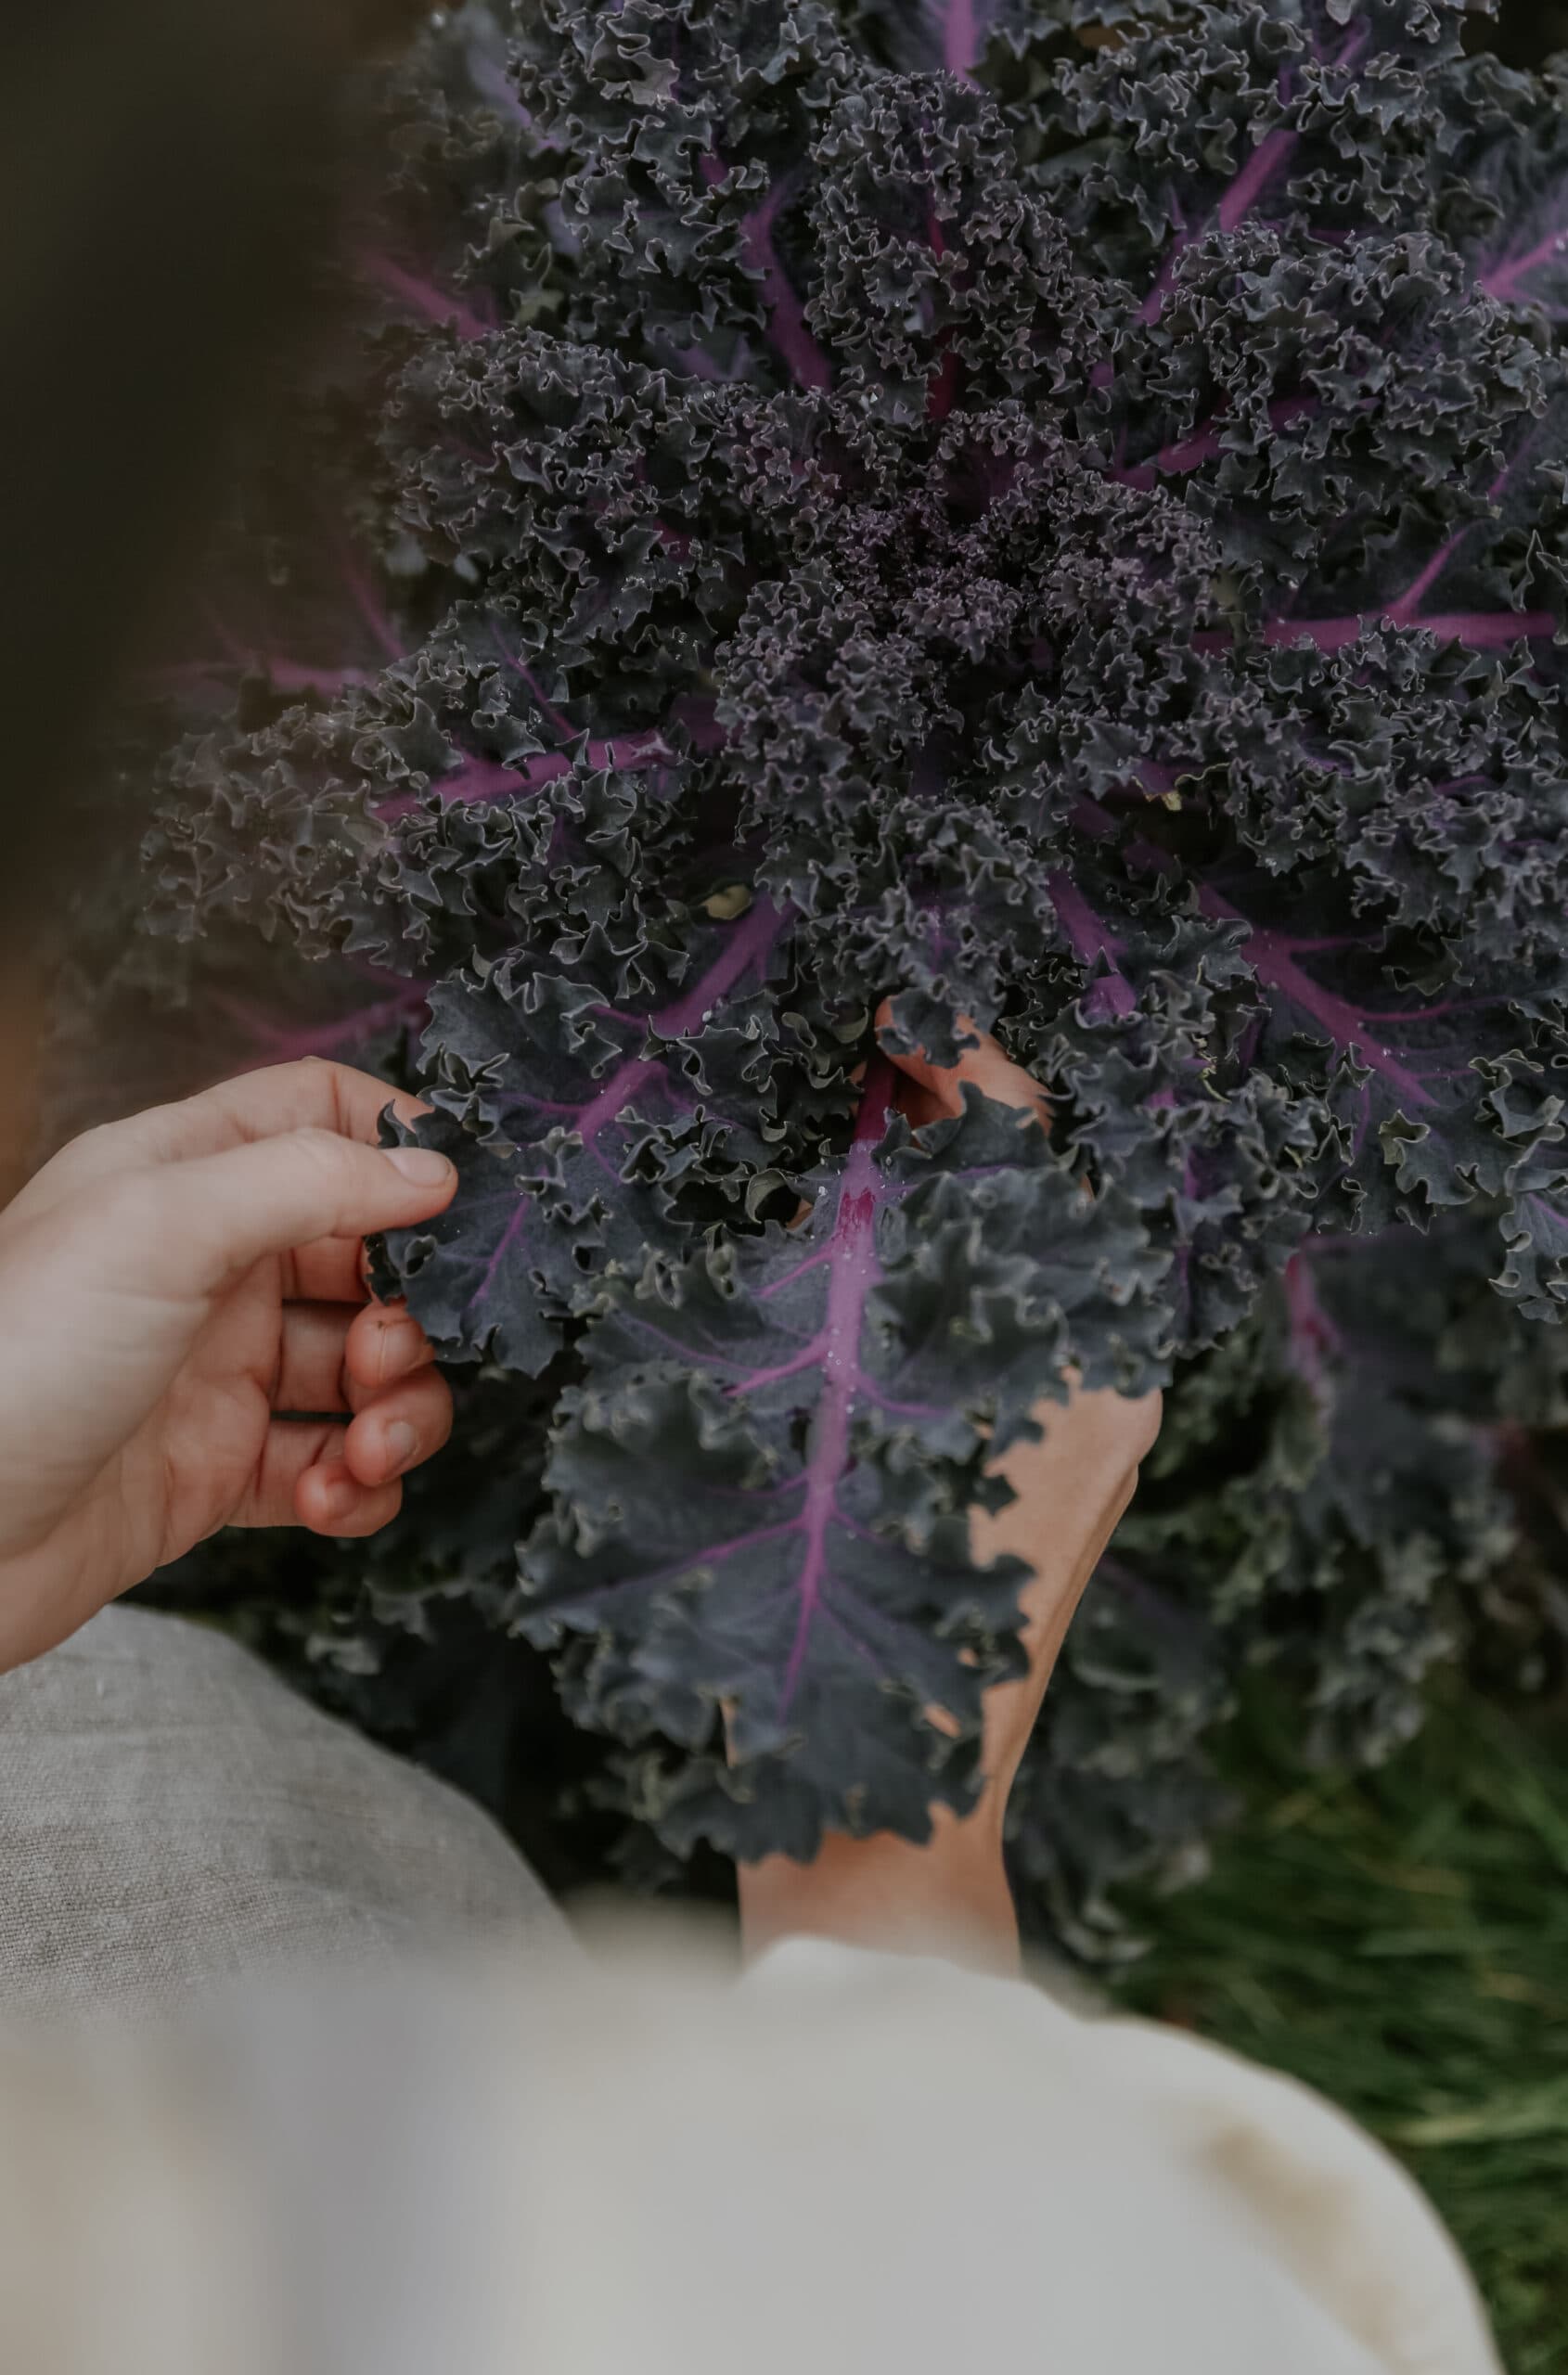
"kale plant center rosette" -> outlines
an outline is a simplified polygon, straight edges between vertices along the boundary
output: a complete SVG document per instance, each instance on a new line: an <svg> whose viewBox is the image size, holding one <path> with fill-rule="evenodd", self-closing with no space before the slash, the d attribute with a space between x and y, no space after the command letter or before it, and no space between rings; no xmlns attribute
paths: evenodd
<svg viewBox="0 0 1568 2375"><path fill-rule="evenodd" d="M258 639L163 767L143 995L178 980L197 1019L214 967L250 1055L369 1049L425 1092L463 1181L448 1215L386 1246L383 1271L486 1400L515 1396L517 1476L407 1599L467 1591L553 1657L571 1716L612 1744L600 1781L673 1851L810 1852L824 1827L924 1833L932 1804L970 1799L983 1688L1017 1665L1017 1569L975 1565L964 1520L992 1450L1045 1420L1069 1373L1132 1393L1177 1377L1165 1446L1084 1618L1018 1802L1020 1866L1065 1921L1123 1868L1187 1856L1214 1810L1193 1753L1242 1655L1282 1661L1327 1753L1376 1752L1410 1727L1420 1679L1506 1546L1496 1429L1556 1408L1568 1266L1563 682L1568 162L1561 83L1465 53L1450 0L1129 8L1109 0L546 2L505 23L473 8L431 31L394 96L402 165L360 276L379 292L357 382L377 436L338 469L363 558L340 572L348 662L311 670ZM1047 1087L1051 1138L970 1093L962 1118L910 1133L870 1018L889 995L892 1046L952 1059L972 1017ZM267 1023L269 968L316 963L324 1023ZM409 1526L440 1529L441 1469L411 1495Z"/></svg>

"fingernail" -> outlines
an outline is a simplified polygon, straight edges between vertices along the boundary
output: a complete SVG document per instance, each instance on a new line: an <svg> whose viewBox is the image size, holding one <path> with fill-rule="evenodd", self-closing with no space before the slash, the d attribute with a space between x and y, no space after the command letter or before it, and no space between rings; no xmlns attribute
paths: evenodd
<svg viewBox="0 0 1568 2375"><path fill-rule="evenodd" d="M391 1474L400 1474L410 1465L418 1453L418 1444L415 1430L406 1421L394 1421L386 1428L385 1444L392 1459Z"/></svg>
<svg viewBox="0 0 1568 2375"><path fill-rule="evenodd" d="M358 1487L344 1468L341 1472L328 1478L323 1485L321 1496L326 1517L331 1521L336 1521L345 1517L353 1510L358 1497Z"/></svg>
<svg viewBox="0 0 1568 2375"><path fill-rule="evenodd" d="M415 1147L399 1147L386 1151L386 1159L410 1183L424 1188L444 1185L453 1174L454 1166L447 1157L432 1149Z"/></svg>
<svg viewBox="0 0 1568 2375"><path fill-rule="evenodd" d="M418 1323L408 1317L401 1316L384 1321L379 1328L377 1382L383 1383L417 1364L422 1357L425 1345L424 1334Z"/></svg>

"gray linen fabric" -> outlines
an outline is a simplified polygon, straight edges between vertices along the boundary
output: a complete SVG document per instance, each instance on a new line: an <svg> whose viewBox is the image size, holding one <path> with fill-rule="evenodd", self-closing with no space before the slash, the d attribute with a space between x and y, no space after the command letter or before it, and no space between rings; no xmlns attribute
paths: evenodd
<svg viewBox="0 0 1568 2375"><path fill-rule="evenodd" d="M564 1944L567 1929L540 1885L488 1817L456 1792L308 1705L244 1649L211 1629L147 1611L114 1607L46 1658L0 1678L0 2010L53 2012L166 2004L195 1989L289 1961L391 1957L479 1939L547 1952Z"/></svg>

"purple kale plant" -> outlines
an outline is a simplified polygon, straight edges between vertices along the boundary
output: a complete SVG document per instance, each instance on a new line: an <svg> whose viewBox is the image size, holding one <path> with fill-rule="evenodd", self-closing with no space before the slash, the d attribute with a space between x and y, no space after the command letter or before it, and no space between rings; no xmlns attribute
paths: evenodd
<svg viewBox="0 0 1568 2375"><path fill-rule="evenodd" d="M1176 1379L1164 1444L1084 1614L1018 1804L1019 1867L1060 1923L1102 1927L1104 1882L1153 1858L1179 1868L1215 1811L1195 1750L1248 1656L1281 1663L1324 1754L1386 1748L1508 1540L1497 1442L1561 1401L1554 1323L1568 1303L1568 793L1562 701L1568 571L1568 127L1562 82L1466 53L1459 0L533 0L506 23L472 6L432 30L398 87L397 185L358 250L358 442L321 389L299 400L363 558L337 570L337 645L306 656L232 628L161 775L137 979L150 1001L182 995L189 1059L368 1050L424 1091L463 1184L444 1219L386 1245L382 1270L485 1403L507 1476L437 1470L355 1587L377 1606L465 1598L550 1656L572 1722L610 1744L589 1794L629 1810L664 1852L810 1853L824 1827L924 1833L932 1804L970 1801L983 1688L1017 1665L1017 1565L976 1565L964 1521L992 1449L1033 1429L1070 1372L1128 1393ZM970 1093L963 1117L912 1132L894 1110L889 1049L954 1057L971 1024L994 1033L1049 1091L1051 1138ZM289 530L271 575L312 616L322 536Z"/></svg>

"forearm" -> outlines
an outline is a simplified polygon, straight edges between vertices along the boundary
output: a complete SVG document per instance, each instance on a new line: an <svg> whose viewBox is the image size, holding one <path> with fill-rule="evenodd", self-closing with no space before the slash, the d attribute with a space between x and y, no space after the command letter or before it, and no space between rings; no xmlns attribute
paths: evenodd
<svg viewBox="0 0 1568 2375"><path fill-rule="evenodd" d="M1034 1569L1022 1595L1026 1674L988 1692L982 1753L986 1780L974 1810L961 1818L947 1807L933 1807L932 1838L920 1843L885 1833L861 1840L830 1833L809 1866L778 1855L739 1869L742 1941L749 1958L787 1934L808 1934L893 1951L932 1954L973 1967L1013 1974L1020 1968L1020 1941L1002 1845L1008 1797L1081 1595L1133 1489L1137 1457L1150 1435L1157 1405L1131 1406L1110 1394L1086 1394L1070 1406L1047 1408L1043 1441L1018 1444L997 1463L1017 1497L995 1516L976 1513L971 1524L976 1554L986 1561L1011 1553Z"/></svg>
<svg viewBox="0 0 1568 2375"><path fill-rule="evenodd" d="M893 1952L934 1954L978 1969L1011 1973L1019 1968L1019 1932L1003 1862L999 1825L982 1811L962 1822L946 1808L933 1808L932 1840L922 1844L884 1833L863 1841L831 1833L809 1866L777 1855L738 1870L744 1951L752 1960L782 1937L807 1934Z"/></svg>

